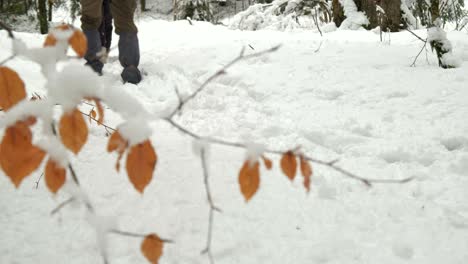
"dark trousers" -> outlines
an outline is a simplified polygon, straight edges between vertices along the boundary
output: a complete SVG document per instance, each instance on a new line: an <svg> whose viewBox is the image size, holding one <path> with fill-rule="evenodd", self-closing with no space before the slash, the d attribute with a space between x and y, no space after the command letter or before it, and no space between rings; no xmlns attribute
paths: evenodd
<svg viewBox="0 0 468 264"><path fill-rule="evenodd" d="M134 22L134 13L136 9L136 0L112 0L110 4L110 8L112 16L113 16L116 30L115 30L117 34L124 33L137 33L137 28ZM80 0L81 3L82 13L81 21L83 30L98 30L103 20L103 0Z"/></svg>
<svg viewBox="0 0 468 264"><path fill-rule="evenodd" d="M102 47L105 47L108 52L109 52L111 44L113 27L112 22L113 19L110 8L110 4L111 0L103 0L102 13L102 22L99 28L99 30L101 41Z"/></svg>

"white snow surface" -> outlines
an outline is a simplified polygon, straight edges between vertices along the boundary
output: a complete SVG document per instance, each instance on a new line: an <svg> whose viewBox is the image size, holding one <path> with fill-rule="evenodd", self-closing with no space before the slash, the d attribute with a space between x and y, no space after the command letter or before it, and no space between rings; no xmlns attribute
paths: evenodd
<svg viewBox="0 0 468 264"><path fill-rule="evenodd" d="M407 32L391 34L391 45L379 42L379 35L370 32L341 30L321 35L305 31L280 32L270 31L242 32L195 21L193 27L185 21L175 22L141 20L138 25L142 57L141 66L145 78L139 86L121 83L117 50L111 51L110 62L104 67L104 77L109 79L107 91L113 88L127 90L121 102L141 102L142 110L156 117L177 106L176 87L183 95L192 92L213 73L238 55L243 46L248 54L282 44L281 49L275 53L241 62L211 84L184 108L176 121L200 135L261 145L269 149L290 149L300 146L305 154L324 160L340 159L340 165L363 177L398 179L415 176L415 181L402 185L379 185L369 188L323 166L315 165L311 192L307 196L299 176L292 184L279 170L279 156L267 155L275 161L273 171L261 170L261 189L247 205L239 190L237 176L245 158L245 150L210 144L209 166L210 182L215 205L223 210L215 215L212 250L215 261L220 264L249 263L344 263L351 264L374 263L466 264L468 256L468 34L450 31L447 35L453 46L453 54L464 63L458 68L447 70L438 68L435 54L422 55L415 68L410 66L422 43ZM134 190L124 171L117 173L114 168L116 155L106 153L107 136L103 127L92 124L88 143L77 157L69 157L81 181L80 195L92 202L99 216L114 216L110 222L107 218L90 219L83 206L71 205L52 217L50 211L74 194L65 188L55 196L48 192L43 180L35 187L43 168L26 178L17 191L0 171L0 263L102 263L99 246L104 247L111 264L147 263L140 251L141 239L102 233L115 224L123 230L139 233L155 233L176 243L166 245L160 263L209 263L207 256L199 254L205 247L208 222L208 209L200 161L191 139L155 117L148 125L153 131L151 139L158 154L158 163L153 179L143 195ZM38 65L21 57L6 64L21 74L29 93L47 94L46 81ZM4 32L0 32L0 61L10 55L11 43ZM31 48L42 45L43 35L17 33ZM107 109L105 123L116 128L122 123L122 117ZM427 31L421 30L415 32L425 38ZM90 111L89 106L83 104L82 111Z"/></svg>

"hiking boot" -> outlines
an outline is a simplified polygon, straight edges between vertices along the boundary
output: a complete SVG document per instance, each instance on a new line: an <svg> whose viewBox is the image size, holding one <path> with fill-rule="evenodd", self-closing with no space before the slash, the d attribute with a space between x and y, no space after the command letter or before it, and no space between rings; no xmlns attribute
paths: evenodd
<svg viewBox="0 0 468 264"><path fill-rule="evenodd" d="M122 80L123 78L124 83L128 82L134 84L138 84L142 79L141 73L140 72L137 67L136 67L132 65L125 68L124 69L121 74Z"/></svg>
<svg viewBox="0 0 468 264"><path fill-rule="evenodd" d="M101 45L99 32L96 30L84 30L83 32L85 35L87 39L88 47L87 51L84 57L86 61L86 65L90 66L93 70L94 71L100 75L102 75L103 64L100 60Z"/></svg>
<svg viewBox="0 0 468 264"><path fill-rule="evenodd" d="M124 69L121 75L124 82L128 82L130 83L137 84L142 80L141 74L138 68L140 58L139 43L137 33L129 32L120 33L118 46L119 50L119 60Z"/></svg>

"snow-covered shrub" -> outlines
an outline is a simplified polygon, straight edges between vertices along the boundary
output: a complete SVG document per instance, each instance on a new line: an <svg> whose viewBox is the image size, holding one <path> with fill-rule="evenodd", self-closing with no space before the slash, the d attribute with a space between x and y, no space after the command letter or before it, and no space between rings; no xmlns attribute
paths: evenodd
<svg viewBox="0 0 468 264"><path fill-rule="evenodd" d="M435 50L439 61L439 66L446 69L451 68L460 67L460 61L453 55L452 50L452 46L450 42L447 38L446 33L440 26L435 26L428 29L428 42L430 43L432 50ZM437 20L436 23L437 25Z"/></svg>
<svg viewBox="0 0 468 264"><path fill-rule="evenodd" d="M209 0L174 0L174 19L189 19L201 21L213 21L213 15Z"/></svg>
<svg viewBox="0 0 468 264"><path fill-rule="evenodd" d="M299 28L311 29L317 27L316 23L323 22L329 22L331 19L331 14L329 4L324 0L276 0L269 4L256 4L251 6L246 10L235 15L228 26L233 29L250 30L268 29L285 30L289 30Z"/></svg>

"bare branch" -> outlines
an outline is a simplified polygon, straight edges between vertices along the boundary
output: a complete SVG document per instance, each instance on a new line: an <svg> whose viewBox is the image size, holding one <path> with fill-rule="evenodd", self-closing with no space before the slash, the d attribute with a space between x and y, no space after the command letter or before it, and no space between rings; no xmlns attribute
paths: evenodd
<svg viewBox="0 0 468 264"><path fill-rule="evenodd" d="M36 184L35 189L39 189L38 188L40 181L42 178L44 174L45 173L41 173L40 177L39 178L35 183Z"/></svg>
<svg viewBox="0 0 468 264"><path fill-rule="evenodd" d="M57 213L63 208L67 205L73 202L74 200L75 202L75 198L71 197L73 198L70 198L59 204L56 208L52 210L50 214L52 215L50 216L52 216Z"/></svg>
<svg viewBox="0 0 468 264"><path fill-rule="evenodd" d="M336 171L345 176L352 179L357 180L368 186L370 186L375 183L400 184L406 183L414 179L412 177L401 179L379 179L367 178L359 176L335 164L339 161L325 161L317 159L304 155L304 158L307 160L317 164L322 165ZM220 139L208 137L203 137L185 128L173 120L165 119L167 122L180 131L184 134L196 139L203 139L210 143L244 149L248 149L248 146L246 144L237 142L232 142ZM288 150L275 150L267 149L263 152L267 153L279 155L283 155Z"/></svg>
<svg viewBox="0 0 468 264"><path fill-rule="evenodd" d="M414 36L423 42L427 43L426 42L428 41L417 35L417 34L410 30L406 28L406 30L412 34Z"/></svg>
<svg viewBox="0 0 468 264"><path fill-rule="evenodd" d="M214 212L216 211L220 212L220 210L215 206L213 201L209 183L209 175L206 157L206 151L203 147L200 154L201 159L203 172L204 176L204 183L208 202L210 207L209 214L208 232L207 237L207 243L205 249L200 253L205 254L207 254L209 258L211 264L214 264L214 259L212 255L212 250L211 246L212 242L212 237L214 225Z"/></svg>
<svg viewBox="0 0 468 264"><path fill-rule="evenodd" d="M206 86L214 80L221 76L225 74L227 70L237 63L241 61L260 56L277 51L281 45L277 45L269 49L259 52L247 55L245 55L245 47L243 48L238 56L222 68L216 72L211 76L203 83L201 85L197 90L188 97L180 101L176 109L169 115L169 120L179 112L181 112L183 107L190 101L198 95L202 90L206 88Z"/></svg>
<svg viewBox="0 0 468 264"><path fill-rule="evenodd" d="M6 63L16 57L14 56L16 55L11 55L5 59L4 60L0 62L0 66L1 65L7 64Z"/></svg>
<svg viewBox="0 0 468 264"><path fill-rule="evenodd" d="M125 231L122 231L117 229L113 229L109 231L109 233L123 236L130 237L140 238L144 238L148 236L148 234L142 234ZM165 243L175 243L173 240L160 238L161 241Z"/></svg>
<svg viewBox="0 0 468 264"><path fill-rule="evenodd" d="M7 31L10 38L14 39L14 37L13 30L7 25L2 21L0 21L0 28L2 28Z"/></svg>
<svg viewBox="0 0 468 264"><path fill-rule="evenodd" d="M82 112L81 110L80 112L81 114L88 117L94 121L99 125L102 125L107 131L107 129L113 131L113 132L117 130L116 129L105 124L99 121L95 118L90 115L90 114Z"/></svg>
<svg viewBox="0 0 468 264"><path fill-rule="evenodd" d="M411 63L411 67L415 67L416 65L416 63L419 57L423 51L424 50L426 49L427 52L426 45L427 47L427 38L424 42L424 44L418 54L415 58L412 64ZM427 53L426 55L426 60L427 58Z"/></svg>

